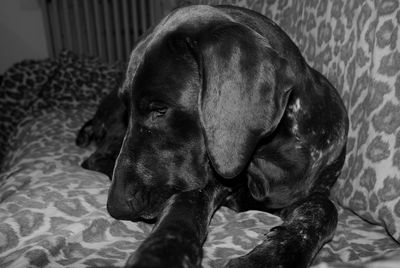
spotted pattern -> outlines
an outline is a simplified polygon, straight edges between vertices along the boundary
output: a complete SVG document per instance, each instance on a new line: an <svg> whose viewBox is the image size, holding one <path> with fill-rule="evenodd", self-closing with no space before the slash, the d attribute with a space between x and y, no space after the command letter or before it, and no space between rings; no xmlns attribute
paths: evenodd
<svg viewBox="0 0 400 268"><path fill-rule="evenodd" d="M0 82L0 149L0 164L5 151L9 149L9 135L12 133L19 121L27 115L33 113L38 114L48 108L77 107L83 100L92 105L99 103L101 97L120 84L124 68L122 64L107 65L94 58L79 58L72 52L66 50L61 52L57 58L44 60L26 60L18 63L12 66L4 73L3 78Z"/></svg>
<svg viewBox="0 0 400 268"><path fill-rule="evenodd" d="M57 110L38 117L26 117L17 128L13 141L16 149L9 152L5 158L7 170L0 174L0 179L3 183L0 188L0 267L48 266L93 267L121 267L127 259L150 233L153 226L147 224L113 220L106 211L106 200L110 181L105 175L92 171L82 169L78 164L89 155L93 149L85 150L74 145L75 133L85 121L93 115L94 109L86 106L78 109ZM236 213L226 208L220 208L213 217L204 249L203 268L220 268L231 258L245 254L260 243L269 229L280 224L282 219L266 213L255 211ZM387 235L384 227L367 223L350 211L339 207L339 224L332 241L323 247L313 263L318 266L325 264L333 265L343 262L359 263L366 262L380 256L400 252L398 244ZM362 187L371 189L375 183L374 170L368 169L365 173L368 179ZM362 191L356 191L353 205L362 209L364 205ZM391 180L379 198L393 199L391 188L395 181ZM383 210L381 217L386 217ZM400 214L400 206L397 213Z"/></svg>
<svg viewBox="0 0 400 268"><path fill-rule="evenodd" d="M127 259L150 233L153 225L115 220L109 216L106 210L106 200L110 181L105 175L80 168L79 163L89 155L94 148L87 150L75 146L74 141L76 133L82 124L93 115L94 108L85 106L78 109L70 109L56 110L37 117L27 117L19 125L13 139L15 148L6 155L5 160L6 171L0 174L1 185L0 192L0 267L48 266L93 267L121 267ZM246 253L260 243L269 229L280 224L282 219L266 213L255 211L236 213L226 208L220 208L213 217L204 249L203 267L208 268L222 267L229 259ZM339 207L339 225L333 240L321 250L314 262L315 266L324 263L332 264L344 262L366 262L378 256L389 254L399 249L397 243L387 236L384 227L367 223L348 210ZM391 187L395 181L391 180L379 198L392 199ZM369 169L369 179L362 187L371 188L374 184L374 172ZM355 207L363 207L364 203L359 201L358 195L364 196L358 190L353 201Z"/></svg>
<svg viewBox="0 0 400 268"><path fill-rule="evenodd" d="M399 267L400 220L400 189L399 185L400 155L400 66L399 39L400 9L398 0L334 0L330 1L318 0L299 1L295 0L220 0L216 1L205 0L198 3L234 4L254 9L273 19L292 37L311 66L325 74L341 94L350 115L350 129L347 147L347 159L341 176L331 195L339 204L339 224L332 241L323 247L314 261L315 268L330 267L362 267L361 263L369 263L368 267ZM14 133L9 140L9 149L3 164L3 171L0 175L0 267L55 266L85 267L90 266L121 266L128 257L149 234L152 226L141 223L134 223L114 220L106 213L105 204L109 181L104 175L81 169L78 164L91 153L73 145L76 130L94 113L87 104L80 107L78 100L93 103L87 99L76 99L84 85L77 81L74 94L68 91L71 75L60 72L60 61L28 61L15 66L6 73L0 87L1 135ZM254 211L235 213L227 209L221 209L214 216L204 250L203 267L220 267L230 258L244 254L260 242L268 229L280 223L279 219L268 214ZM56 103L46 98L61 98L62 102L73 104L52 113L21 119L30 112L25 107L54 107ZM105 77L95 75L88 79L95 83ZM44 97L37 101L38 92ZM96 93L89 98L97 98ZM0 141L5 143L2 135Z"/></svg>

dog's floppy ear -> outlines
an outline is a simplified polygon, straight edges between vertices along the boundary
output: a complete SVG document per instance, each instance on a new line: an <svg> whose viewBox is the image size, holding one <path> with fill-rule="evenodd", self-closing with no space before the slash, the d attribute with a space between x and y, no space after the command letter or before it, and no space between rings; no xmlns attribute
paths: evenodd
<svg viewBox="0 0 400 268"><path fill-rule="evenodd" d="M278 124L284 112L293 83L293 74L287 61L271 48L267 40L253 30L240 24L231 22L228 24L215 26L210 32L198 38L196 45L200 55L199 59L200 71L203 84L199 99L199 108L208 154L214 167L218 174L225 178L232 178L238 175L246 166L249 162L256 146L260 139L273 131Z"/></svg>

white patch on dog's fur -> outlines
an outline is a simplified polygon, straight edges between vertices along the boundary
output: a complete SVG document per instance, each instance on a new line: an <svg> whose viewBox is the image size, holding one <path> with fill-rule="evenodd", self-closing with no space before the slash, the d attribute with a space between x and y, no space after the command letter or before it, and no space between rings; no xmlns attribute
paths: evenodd
<svg viewBox="0 0 400 268"><path fill-rule="evenodd" d="M300 99L299 98L295 100L295 102L292 106L292 108L293 112L297 113L297 111L298 113L301 107Z"/></svg>

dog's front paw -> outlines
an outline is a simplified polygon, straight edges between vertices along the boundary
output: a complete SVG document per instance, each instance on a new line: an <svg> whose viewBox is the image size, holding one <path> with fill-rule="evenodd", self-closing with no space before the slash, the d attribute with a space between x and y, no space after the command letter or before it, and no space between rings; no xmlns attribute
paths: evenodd
<svg viewBox="0 0 400 268"><path fill-rule="evenodd" d="M240 258L235 258L230 260L225 267L226 268L239 268L244 267L248 268L265 267L265 266L260 265L256 266L258 265L254 263L247 258L245 257L238 257Z"/></svg>
<svg viewBox="0 0 400 268"><path fill-rule="evenodd" d="M306 267L300 264L289 264L284 260L285 256L282 256L283 260L280 260L276 258L269 258L267 253L266 255L268 256L258 256L260 257L244 255L246 256L233 259L230 260L225 267L226 268L278 268L276 267L283 268L304 268Z"/></svg>
<svg viewBox="0 0 400 268"><path fill-rule="evenodd" d="M194 264L190 261L189 257L182 254L170 254L166 249L165 253L156 255L147 253L137 254L134 255L129 258L125 266L127 268L164 268L166 267L177 268L200 267Z"/></svg>
<svg viewBox="0 0 400 268"><path fill-rule="evenodd" d="M152 237L144 242L135 253L128 260L125 267L134 268L186 268L196 268L201 267L201 260L202 254L201 247L193 244L186 244L179 240L169 237Z"/></svg>
<svg viewBox="0 0 400 268"><path fill-rule="evenodd" d="M228 268L238 268L242 267L247 268L298 268L304 268L308 267L309 260L308 258L310 254L305 253L298 244L288 240L282 234L284 228L276 228L276 230L268 235L263 243L257 246L250 252L243 256L230 260L225 267Z"/></svg>
<svg viewBox="0 0 400 268"><path fill-rule="evenodd" d="M253 254L248 254L240 257L229 260L229 261L225 267L226 268L278 268L276 267L283 268L293 268L295 267L285 265L284 262L280 262L275 258L270 258L269 254L264 254L258 255L258 254L251 253Z"/></svg>

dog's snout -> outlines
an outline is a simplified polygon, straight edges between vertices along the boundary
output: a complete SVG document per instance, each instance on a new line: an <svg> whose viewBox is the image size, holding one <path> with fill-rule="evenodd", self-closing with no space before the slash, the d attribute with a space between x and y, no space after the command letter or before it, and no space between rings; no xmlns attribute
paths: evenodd
<svg viewBox="0 0 400 268"><path fill-rule="evenodd" d="M135 213L133 209L128 200L130 195L130 189L134 186L132 186L134 179L130 173L132 169L127 167L127 161L123 157L119 157L115 165L114 171L112 177L112 183L108 193L107 208L108 211L111 216L117 219L124 220L131 220Z"/></svg>
<svg viewBox="0 0 400 268"><path fill-rule="evenodd" d="M126 200L119 199L121 198L116 198L109 196L107 203L107 210L108 212L113 218L121 220L132 220L133 214L127 202L122 202Z"/></svg>

